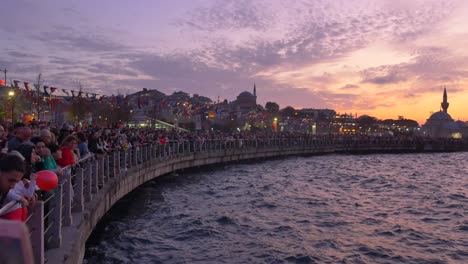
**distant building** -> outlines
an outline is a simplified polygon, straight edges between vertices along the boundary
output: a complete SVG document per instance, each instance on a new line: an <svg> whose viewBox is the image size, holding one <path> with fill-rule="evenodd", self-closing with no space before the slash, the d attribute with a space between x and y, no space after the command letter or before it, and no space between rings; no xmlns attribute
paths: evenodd
<svg viewBox="0 0 468 264"><path fill-rule="evenodd" d="M447 98L447 92L445 87L444 89L443 96L443 100L441 104L441 110L432 114L427 121L423 127L426 134L431 137L438 138L447 138L451 137L456 138L462 138L462 128L459 123L455 122L452 118L448 113L448 109L449 105Z"/></svg>
<svg viewBox="0 0 468 264"><path fill-rule="evenodd" d="M327 109L321 109L303 108L305 109L300 109L296 110L296 111L300 117L313 118L316 120L328 120L332 118L336 115L336 111L335 110Z"/></svg>
<svg viewBox="0 0 468 264"><path fill-rule="evenodd" d="M237 96L237 99L230 104L231 111L233 111L237 113L238 118L239 118L246 115L247 114L252 110L253 110L257 108L257 102L256 87L254 83L253 94L249 92L245 91L241 93Z"/></svg>
<svg viewBox="0 0 468 264"><path fill-rule="evenodd" d="M149 122L148 120L154 119L159 110L159 102L167 96L165 94L157 90L152 90L144 88L140 91L127 96L129 106L130 106L132 117L131 123L136 123L136 124Z"/></svg>
<svg viewBox="0 0 468 264"><path fill-rule="evenodd" d="M356 118L353 114L348 114L344 113L346 114L337 114L330 120L330 124L332 129L331 133L344 134L358 134L359 132L358 128L356 124L357 119Z"/></svg>

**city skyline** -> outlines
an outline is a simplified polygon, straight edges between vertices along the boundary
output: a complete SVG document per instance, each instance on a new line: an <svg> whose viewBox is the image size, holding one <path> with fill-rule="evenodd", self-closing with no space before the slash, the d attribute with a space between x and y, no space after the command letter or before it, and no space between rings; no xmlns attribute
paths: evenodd
<svg viewBox="0 0 468 264"><path fill-rule="evenodd" d="M434 112L439 110L443 87L447 87L450 114L455 119L468 120L468 116L464 102L468 97L463 91L468 79L468 29L464 25L468 24L468 3L460 0L446 1L364 1L214 1L210 0L190 1L139 1L137 5L126 1L81 1L77 3L58 1L7 1L3 4L6 23L0 24L1 39L0 68L8 68L8 79L31 81L41 72L50 85L75 90L77 81L83 83L86 91L110 94L118 91L132 93L146 87L168 93L181 90L217 98L232 100L242 91L251 91L256 82L259 103L276 102L283 108L289 105L298 108L331 108L337 111L371 115L383 119L401 116L417 120L421 125Z"/></svg>

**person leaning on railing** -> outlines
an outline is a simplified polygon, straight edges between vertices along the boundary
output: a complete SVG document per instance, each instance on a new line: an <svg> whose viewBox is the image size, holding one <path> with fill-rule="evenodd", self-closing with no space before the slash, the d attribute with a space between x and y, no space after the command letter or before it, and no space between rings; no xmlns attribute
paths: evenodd
<svg viewBox="0 0 468 264"><path fill-rule="evenodd" d="M90 152L88 148L88 141L86 136L83 132L79 132L75 134L78 140L78 148L80 155L81 159L85 158L90 155Z"/></svg>
<svg viewBox="0 0 468 264"><path fill-rule="evenodd" d="M12 220L26 222L28 212L27 208L29 204L28 200L34 197L36 189L36 183L37 175L33 172L29 177L30 180L23 176L22 180L17 183L14 188L10 189L9 194L8 192L6 202L12 201L16 202L10 209L4 212L2 218L8 220Z"/></svg>
<svg viewBox="0 0 468 264"><path fill-rule="evenodd" d="M75 155L75 150L77 150L77 143L78 145L77 139L73 136L70 136L66 137L62 144L61 150L62 152L62 158L58 160L57 159L57 164L61 166L61 167L65 167L70 165L74 165L79 158L78 156L78 159L75 158L76 154Z"/></svg>
<svg viewBox="0 0 468 264"><path fill-rule="evenodd" d="M35 143L35 151L36 153L40 158L41 159L32 165L36 168L36 171L43 170L48 170L52 171L58 175L60 177L63 173L62 169L58 166L54 157L51 152L57 152L59 148L58 147L57 145L53 144L48 147L46 147L45 142L40 139L36 139L34 143Z"/></svg>
<svg viewBox="0 0 468 264"><path fill-rule="evenodd" d="M5 208L8 192L18 184L25 175L26 169L26 165L23 159L19 155L15 155L9 154L0 159L0 205L2 208L2 215L17 203L10 203L10 208ZM30 206L30 207L34 206L36 199L35 194L30 197L24 197L27 203L23 203Z"/></svg>
<svg viewBox="0 0 468 264"><path fill-rule="evenodd" d="M14 155L7 155L0 159L0 204L3 204L7 194L8 194L9 190L15 186L17 182L19 182L23 176L25 172L25 164L23 160L19 157Z"/></svg>
<svg viewBox="0 0 468 264"><path fill-rule="evenodd" d="M101 135L100 131L97 130L92 132L91 136L88 140L88 147L89 151L95 154L105 154L105 152L101 147L99 144L99 139Z"/></svg>

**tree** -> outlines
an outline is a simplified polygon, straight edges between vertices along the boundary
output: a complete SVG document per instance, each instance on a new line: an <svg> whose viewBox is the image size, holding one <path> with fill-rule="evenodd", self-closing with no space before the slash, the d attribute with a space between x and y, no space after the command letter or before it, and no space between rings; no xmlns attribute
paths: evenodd
<svg viewBox="0 0 468 264"><path fill-rule="evenodd" d="M357 119L357 123L360 127L367 128L371 128L373 127L377 124L378 120L377 118L370 116L366 115L362 115Z"/></svg>
<svg viewBox="0 0 468 264"><path fill-rule="evenodd" d="M125 102L113 107L115 106L110 106L109 114L107 118L108 118L109 122L114 123L123 122L127 122L131 120L132 115L130 111L131 110L129 105Z"/></svg>
<svg viewBox="0 0 468 264"><path fill-rule="evenodd" d="M284 117L293 117L295 115L296 111L293 107L289 106L285 107L285 108L281 110L283 118Z"/></svg>
<svg viewBox="0 0 468 264"><path fill-rule="evenodd" d="M115 124L119 122L126 122L130 121L132 115L130 111L131 109L128 103L128 97L126 98L122 95L117 95L116 101L114 102L93 103L93 118L94 122L100 125L104 125L104 124L108 125Z"/></svg>
<svg viewBox="0 0 468 264"><path fill-rule="evenodd" d="M41 120L41 115L47 108L48 107L44 99L45 94L41 90L41 88L45 82L42 77L42 73L39 73L37 77L36 81L34 84L34 88L32 91L30 99L31 99L31 112L35 114L37 118L37 120Z"/></svg>
<svg viewBox="0 0 468 264"><path fill-rule="evenodd" d="M267 102L265 106L265 109L271 114L276 114L279 110L279 105L275 102Z"/></svg>
<svg viewBox="0 0 468 264"><path fill-rule="evenodd" d="M82 97L83 86L80 81L78 84L79 91L78 96L74 97L70 106L70 115L69 119L75 123L84 121L87 116L90 112L91 106L90 102L85 98Z"/></svg>

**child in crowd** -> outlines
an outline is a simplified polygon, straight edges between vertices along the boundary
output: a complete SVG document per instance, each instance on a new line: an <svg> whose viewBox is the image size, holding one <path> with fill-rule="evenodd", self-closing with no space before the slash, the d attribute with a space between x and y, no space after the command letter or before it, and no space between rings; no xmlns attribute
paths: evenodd
<svg viewBox="0 0 468 264"><path fill-rule="evenodd" d="M34 196L36 189L36 181L37 175L34 173L30 175L30 181L24 177L17 183L13 189L11 189L7 195L7 201L15 201L17 202L7 213L2 216L3 219L21 221L26 223L27 217L27 208L29 205L28 200Z"/></svg>

